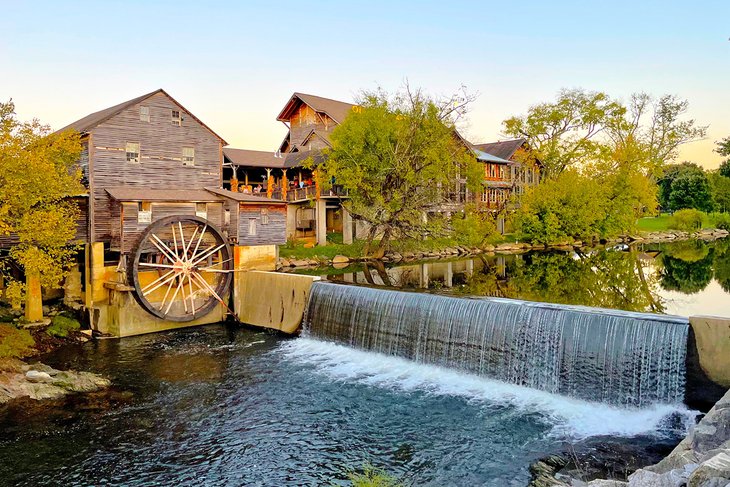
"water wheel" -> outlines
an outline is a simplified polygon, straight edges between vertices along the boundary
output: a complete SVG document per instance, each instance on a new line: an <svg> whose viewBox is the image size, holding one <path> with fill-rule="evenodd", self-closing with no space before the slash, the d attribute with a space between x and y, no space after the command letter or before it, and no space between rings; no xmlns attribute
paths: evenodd
<svg viewBox="0 0 730 487"><path fill-rule="evenodd" d="M127 274L130 285L134 287L134 297L145 310L158 318L178 322L190 321L205 315L220 303L225 304L224 299L230 287L233 268L232 251L220 231L203 218L192 216L170 216L156 221L146 228L135 245L130 256Z"/></svg>

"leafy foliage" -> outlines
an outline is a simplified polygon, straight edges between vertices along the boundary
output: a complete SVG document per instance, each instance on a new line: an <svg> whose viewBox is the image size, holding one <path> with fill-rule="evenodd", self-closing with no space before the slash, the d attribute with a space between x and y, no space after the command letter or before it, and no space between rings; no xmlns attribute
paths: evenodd
<svg viewBox="0 0 730 487"><path fill-rule="evenodd" d="M480 246L497 233L497 228L494 217L490 212L478 211L475 207L467 206L463 213L452 216L451 222L454 238L459 244L469 246Z"/></svg>
<svg viewBox="0 0 730 487"><path fill-rule="evenodd" d="M326 161L319 168L321 180L330 181L333 177L349 192L349 198L341 203L354 217L371 225L364 253L368 255L381 255L393 236L410 237L437 236L444 233L443 221L424 219L426 212L445 198L445 194L454 186L458 174L473 189L477 189L481 176L480 168L456 133L454 123L459 111L454 111L454 105L463 106L470 100L454 97L445 101L431 98L420 92L407 89L392 96L382 91L362 94L359 106L331 133L332 148L328 152ZM373 249L377 236L381 237Z"/></svg>
<svg viewBox="0 0 730 487"><path fill-rule="evenodd" d="M704 211L711 211L714 207L710 182L704 170L696 164L686 162L667 167L658 183L660 189L659 196L662 208L671 211L689 208L693 208Z"/></svg>
<svg viewBox="0 0 730 487"><path fill-rule="evenodd" d="M76 165L82 151L78 134L71 132L59 134L51 133L50 128L36 120L22 123L16 119L14 103L0 103L0 235L16 234L21 242L12 249L10 255L26 272L39 275L43 286L54 286L59 283L73 252L68 246L75 233L76 207L63 198L83 192L80 182L80 172Z"/></svg>
<svg viewBox="0 0 730 487"><path fill-rule="evenodd" d="M515 223L519 232L530 241L547 244L569 239L589 240L594 238L611 237L634 230L636 220L646 212L653 212L656 206L656 188L647 177L623 165L612 172L593 165L590 175L583 175L574 170L567 170L556 177L528 190L522 199L522 204L515 217Z"/></svg>
<svg viewBox="0 0 730 487"><path fill-rule="evenodd" d="M46 330L49 335L62 338L68 336L69 332L79 330L80 328L80 322L71 317L60 314L53 317L51 324Z"/></svg>
<svg viewBox="0 0 730 487"><path fill-rule="evenodd" d="M667 94L655 100L646 93L633 94L627 106L611 99L606 93L574 89L560 91L555 101L538 104L529 108L527 115L512 117L503 122L505 134L515 137L526 137L540 159L545 165L545 177L555 177L569 168L580 168L601 158L601 154L631 148L632 156L640 162L643 174L653 177L659 173L664 165L674 160L681 145L702 138L706 133L706 127L696 125L694 120L684 120L683 116L688 107L688 102Z"/></svg>
<svg viewBox="0 0 730 487"><path fill-rule="evenodd" d="M707 174L711 189L713 201L717 210L725 212L730 212L730 177L722 175L722 165L720 170L711 172ZM728 168L730 171L730 161L726 161L728 164Z"/></svg>
<svg viewBox="0 0 730 487"><path fill-rule="evenodd" d="M704 215L700 211L693 209L684 209L675 212L670 220L670 228L690 232L696 231L702 229Z"/></svg>
<svg viewBox="0 0 730 487"><path fill-rule="evenodd" d="M0 324L0 358L21 358L30 354L33 350L35 341L27 329L19 329L11 325L5 324Z"/></svg>
<svg viewBox="0 0 730 487"><path fill-rule="evenodd" d="M399 487L404 485L394 477L382 470L366 464L362 473L353 472L348 475L353 487Z"/></svg>

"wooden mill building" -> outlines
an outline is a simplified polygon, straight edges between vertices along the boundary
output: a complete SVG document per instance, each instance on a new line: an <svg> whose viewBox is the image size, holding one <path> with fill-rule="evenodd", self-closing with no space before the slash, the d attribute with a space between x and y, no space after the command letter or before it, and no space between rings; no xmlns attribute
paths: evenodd
<svg viewBox="0 0 730 487"><path fill-rule="evenodd" d="M77 237L86 246L78 271L81 275L81 291L93 327L100 331L121 334L109 311L114 292L129 291L129 265L139 243L150 227L165 219L182 217L201 222L201 229L210 235L216 230L227 245L235 246L236 266L243 267L274 269L278 246L286 241L286 204L280 200L236 193L223 189L223 149L225 140L166 92L160 89L84 117L60 129L80 132L83 150L80 163L88 193L85 204L80 205L84 222ZM184 232L181 225L179 235L173 232L176 247ZM140 265L163 265L143 255L148 260ZM214 321L221 319L220 312L207 318ZM190 293L197 288L190 283ZM202 241L202 232L195 231ZM221 265L219 273L229 264Z"/></svg>
<svg viewBox="0 0 730 487"><path fill-rule="evenodd" d="M287 238L310 239L325 245L327 232L343 232L343 242L349 242L362 231L342 208L341 199L347 197L336 183L326 192L318 191L316 178L310 169L302 167L302 162L312 159L316 164L324 160L322 150L331 147L330 134L357 106L353 104L313 95L295 92L286 103L276 118L287 127L287 133L277 149L271 152L229 148L224 148L224 187L284 200L288 203L287 218ZM433 212L449 214L460 211L469 203L475 203L486 211L514 210L515 202L513 196L523 194L525 186L539 183L541 163L534 158L525 138L482 144L472 144L455 131L455 136L484 166L483 190L478 194L470 194L464 180L456 179L452 187L446 189L445 200L434 207Z"/></svg>

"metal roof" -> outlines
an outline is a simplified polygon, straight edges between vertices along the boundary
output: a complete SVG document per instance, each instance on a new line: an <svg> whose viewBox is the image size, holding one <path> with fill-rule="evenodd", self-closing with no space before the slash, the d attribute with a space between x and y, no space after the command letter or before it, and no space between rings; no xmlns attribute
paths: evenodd
<svg viewBox="0 0 730 487"><path fill-rule="evenodd" d="M126 187L107 188L106 190L109 195L116 200L121 201L159 201L182 202L218 202L222 201L219 197L203 189L154 189L124 186Z"/></svg>
<svg viewBox="0 0 730 487"><path fill-rule="evenodd" d="M485 162L489 162L509 164L511 161L498 157L480 150L476 149L472 149L478 161Z"/></svg>

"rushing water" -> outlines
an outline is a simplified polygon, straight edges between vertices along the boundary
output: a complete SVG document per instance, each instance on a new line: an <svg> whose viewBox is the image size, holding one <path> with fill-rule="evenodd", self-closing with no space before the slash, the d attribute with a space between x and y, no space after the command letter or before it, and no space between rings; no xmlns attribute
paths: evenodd
<svg viewBox="0 0 730 487"><path fill-rule="evenodd" d="M371 463L418 485L460 485L525 486L529 477L527 466L542 455L561 451L570 443L594 435L607 435L622 445L637 445L637 434L648 442L676 443L685 431L689 413L680 406L659 405L637 409L621 409L604 404L586 402L437 367L306 338L286 339L267 333L216 325L118 340L103 340L59 351L43 360L57 367L95 371L111 377L118 392L110 395L83 395L43 408L25 402L0 408L0 485L182 485L345 485L346 471Z"/></svg>
<svg viewBox="0 0 730 487"><path fill-rule="evenodd" d="M549 392L595 401L622 405L641 406L657 403L677 404L684 399L685 360L689 322L683 318L497 299L478 300L322 283L313 283L306 320L308 334L314 338L329 340L362 349L455 369Z"/></svg>

